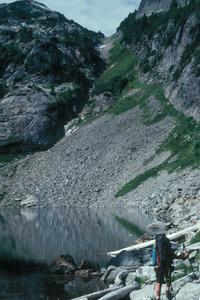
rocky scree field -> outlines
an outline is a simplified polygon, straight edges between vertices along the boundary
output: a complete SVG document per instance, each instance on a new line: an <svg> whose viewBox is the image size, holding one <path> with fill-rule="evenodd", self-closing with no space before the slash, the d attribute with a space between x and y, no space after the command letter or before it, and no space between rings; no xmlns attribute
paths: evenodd
<svg viewBox="0 0 200 300"><path fill-rule="evenodd" d="M109 63L106 69L96 81L90 93L89 101L80 115L66 127L66 136L52 148L45 152L36 153L17 160L1 163L1 205L24 207L58 205L102 205L122 203L132 206L138 205L148 212L160 219L172 222L180 226L184 226L189 222L196 222L199 218L199 175L199 152L200 146L199 133L200 128L197 122L180 111L165 96L165 84L164 80L156 81L154 72L149 70L146 77L138 50L138 43L130 44L126 39L129 28L127 21L132 15L120 25L120 29L113 37L106 39L102 49L102 56L105 57L105 51L111 48L109 52ZM173 13L174 18L182 12L183 8L173 7L169 11L161 14L164 21ZM134 19L137 28L144 19ZM4 161L13 158L8 156L1 156ZM145 19L149 23L154 16L151 16ZM159 12L154 18L161 18ZM153 29L157 32L158 26ZM151 83L149 79L152 75ZM198 111L198 101L196 107Z"/></svg>

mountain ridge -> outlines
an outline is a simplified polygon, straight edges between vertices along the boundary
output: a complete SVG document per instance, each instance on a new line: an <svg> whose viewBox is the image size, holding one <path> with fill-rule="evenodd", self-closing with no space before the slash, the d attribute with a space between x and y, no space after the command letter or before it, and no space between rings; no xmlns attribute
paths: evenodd
<svg viewBox="0 0 200 300"><path fill-rule="evenodd" d="M190 0L151 0L142 0L139 6L137 14L137 18L139 18L143 16L144 15L149 16L154 13L165 12L169 10L173 2L176 2L179 6L183 6L189 4Z"/></svg>
<svg viewBox="0 0 200 300"><path fill-rule="evenodd" d="M1 206L12 206L23 207L59 205L79 205L84 206L108 204L123 201L129 205L138 205L158 218L167 221L173 221L176 217L180 223L185 219L184 214L198 216L194 210L198 210L198 184L200 176L199 166L200 144L199 135L200 127L193 119L176 109L164 94L165 82L162 78L158 81L154 74L157 65L149 70L149 48L145 49L147 44L154 45L155 35L160 43L159 27L154 25L161 21L163 32L163 37L167 37L167 48L162 45L158 51L163 50L165 54L174 47L170 44L180 31L181 21L188 21L191 7L180 8L176 6L173 10L137 20L134 12L123 22L115 35L105 40L101 48L106 50L104 54L108 62L107 67L95 81L91 91L89 101L77 118L65 127L66 136L48 151L34 154L7 164L2 163L1 186ZM174 34L170 39L163 29L168 29L162 22L176 19L177 15L181 16ZM186 31L185 45L180 47L183 52L187 43L191 28L190 25ZM151 55L160 63L156 56L159 52L154 51ZM183 22L183 30L187 22ZM12 186L9 182L12 177ZM195 203L194 208L190 203ZM182 201L187 205L181 205ZM195 19L194 28L197 24Z"/></svg>
<svg viewBox="0 0 200 300"><path fill-rule="evenodd" d="M43 5L38 4L39 2L22 0L0 6L0 60L1 64L0 71L1 78L0 83L0 110L1 114L0 123L0 151L6 151L10 149L23 150L34 148L46 148L53 145L58 140L64 136L64 125L81 111L88 98L88 93L93 81L105 65L99 55L98 46L104 34L93 32L84 28L73 21L67 19L61 14L48 9Z"/></svg>

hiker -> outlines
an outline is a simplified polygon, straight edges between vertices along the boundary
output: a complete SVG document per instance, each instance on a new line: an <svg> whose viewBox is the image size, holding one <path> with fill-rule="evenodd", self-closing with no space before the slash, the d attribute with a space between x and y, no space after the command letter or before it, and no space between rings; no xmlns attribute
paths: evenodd
<svg viewBox="0 0 200 300"><path fill-rule="evenodd" d="M189 257L189 253L185 250L182 254L178 255L176 255L172 248L172 244L171 244L169 239L166 237L165 233L160 233L155 236L155 244L153 248L153 264L155 267L156 277L155 294L155 298L156 300L160 300L161 291L162 283L166 283L167 287L166 288L166 294L169 299L171 298L171 275L174 269L173 262L174 259L181 259L185 260Z"/></svg>

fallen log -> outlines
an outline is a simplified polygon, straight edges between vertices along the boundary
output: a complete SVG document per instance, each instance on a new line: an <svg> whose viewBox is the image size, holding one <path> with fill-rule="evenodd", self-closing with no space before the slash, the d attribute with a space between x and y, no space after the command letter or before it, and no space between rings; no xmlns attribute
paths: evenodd
<svg viewBox="0 0 200 300"><path fill-rule="evenodd" d="M98 299L100 300L119 300L124 298L129 295L132 291L138 290L140 287L141 286L137 283L131 285L129 285L125 287L121 288L106 295L101 298Z"/></svg>
<svg viewBox="0 0 200 300"><path fill-rule="evenodd" d="M111 292L115 291L122 288L122 286L115 286L113 287L112 287L99 291L88 294L77 298L71 299L74 300L95 300L100 298Z"/></svg>
<svg viewBox="0 0 200 300"><path fill-rule="evenodd" d="M125 250L126 251L139 250L150 247L155 243L155 240L152 240L142 243L130 246L119 250L107 253L107 255L114 257L118 255L120 253ZM200 223L199 223L195 225L187 228L185 229L172 234L167 235L167 236L170 240L174 240L178 239L186 234L191 231L196 231L200 229Z"/></svg>
<svg viewBox="0 0 200 300"><path fill-rule="evenodd" d="M190 253L191 252L200 251L200 242L196 243L186 247L188 252Z"/></svg>

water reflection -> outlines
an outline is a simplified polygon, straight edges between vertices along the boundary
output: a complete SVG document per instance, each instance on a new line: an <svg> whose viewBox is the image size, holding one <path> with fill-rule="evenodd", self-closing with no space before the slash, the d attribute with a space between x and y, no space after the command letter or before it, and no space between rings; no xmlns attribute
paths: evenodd
<svg viewBox="0 0 200 300"><path fill-rule="evenodd" d="M108 259L106 253L132 244L139 234L143 232L151 220L148 216L139 211L134 208L115 207L89 208L78 208L56 207L54 208L20 209L2 209L0 213L0 264L4 258L10 261L10 265L14 267L10 270L7 263L1 264L0 281L0 299L24 300L31 299L47 299L51 300L58 299L69 299L104 288L99 280L95 279L89 282L85 282L78 278L70 282L65 284L57 277L53 277L42 269L36 270L31 268L29 273L23 273L28 269L25 267L23 272L19 275L19 267L13 263L17 261L33 262L36 265L43 266L47 266L53 262L57 257L63 254L68 254L72 256L78 265L84 259L96 261L103 267ZM136 230L131 233L127 230L130 224L134 225Z"/></svg>

